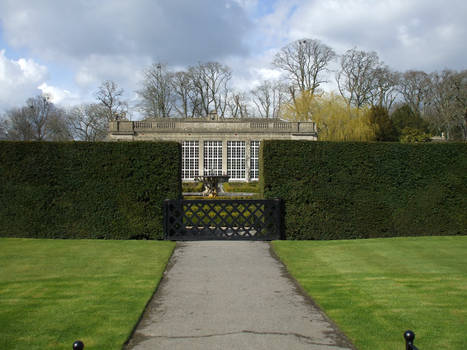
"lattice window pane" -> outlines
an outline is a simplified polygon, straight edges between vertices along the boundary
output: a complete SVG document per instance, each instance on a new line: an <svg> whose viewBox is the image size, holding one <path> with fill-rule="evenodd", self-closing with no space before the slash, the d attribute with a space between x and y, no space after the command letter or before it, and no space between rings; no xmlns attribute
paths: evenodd
<svg viewBox="0 0 467 350"><path fill-rule="evenodd" d="M230 179L237 180L244 180L246 176L246 168L245 145L245 141L227 141L227 173L230 177Z"/></svg>
<svg viewBox="0 0 467 350"><path fill-rule="evenodd" d="M193 180L197 176L199 176L199 141L182 141L182 179L187 180Z"/></svg>
<svg viewBox="0 0 467 350"><path fill-rule="evenodd" d="M222 175L222 141L204 141L204 175Z"/></svg>
<svg viewBox="0 0 467 350"><path fill-rule="evenodd" d="M251 141L250 146L250 179L253 180L258 180L259 178L259 151L260 141Z"/></svg>

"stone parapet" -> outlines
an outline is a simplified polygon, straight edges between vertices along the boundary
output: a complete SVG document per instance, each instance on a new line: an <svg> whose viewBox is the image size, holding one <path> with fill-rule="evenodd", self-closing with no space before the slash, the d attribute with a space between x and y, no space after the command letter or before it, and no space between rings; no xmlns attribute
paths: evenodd
<svg viewBox="0 0 467 350"><path fill-rule="evenodd" d="M170 139L185 138L188 136L200 135L208 136L213 134L218 135L245 136L249 135L258 138L259 134L261 139L271 138L288 139L301 139L316 140L317 136L316 124L313 122L290 122L281 120L267 119L230 119L217 120L195 119L165 119L167 118L144 121L115 121L109 123L109 138L115 140L128 140L129 138L133 140L148 139Z"/></svg>

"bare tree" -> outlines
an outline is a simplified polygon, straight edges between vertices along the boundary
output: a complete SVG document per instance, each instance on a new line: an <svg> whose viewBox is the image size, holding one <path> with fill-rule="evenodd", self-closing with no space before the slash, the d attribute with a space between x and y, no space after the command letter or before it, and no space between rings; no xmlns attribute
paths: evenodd
<svg viewBox="0 0 467 350"><path fill-rule="evenodd" d="M8 135L8 124L7 120L1 119L0 122L0 140L4 140L7 139Z"/></svg>
<svg viewBox="0 0 467 350"><path fill-rule="evenodd" d="M126 102L122 100L123 93L123 89L119 88L115 82L109 80L105 80L100 86L95 94L97 101L102 105L107 121L111 121L125 119L128 111L128 106Z"/></svg>
<svg viewBox="0 0 467 350"><path fill-rule="evenodd" d="M452 85L453 97L452 99L455 106L455 117L459 120L459 124L464 134L464 141L467 141L467 70L463 70L462 72L456 73L454 79L452 79Z"/></svg>
<svg viewBox="0 0 467 350"><path fill-rule="evenodd" d="M26 102L26 106L19 108L12 109L7 112L8 124L7 134L9 139L29 141L55 141L72 139L66 122L65 113L62 109L56 107L50 100L48 96L39 95L33 98L29 98Z"/></svg>
<svg viewBox="0 0 467 350"><path fill-rule="evenodd" d="M397 87L399 79L400 74L396 72L391 71L387 66L382 66L376 68L373 72L373 85L374 83L372 94L372 105L375 106L382 107L389 111L391 108L397 97Z"/></svg>
<svg viewBox="0 0 467 350"><path fill-rule="evenodd" d="M48 136L46 140L55 141L62 141L73 140L73 136L68 123L66 114L65 110L57 108L55 112L51 116L48 124L48 128L50 131Z"/></svg>
<svg viewBox="0 0 467 350"><path fill-rule="evenodd" d="M8 137L8 139L12 140L29 141L34 140L34 134L33 127L32 123L30 119L30 112L27 107L22 107L20 108L14 108L7 111L6 114L7 119L6 124L8 128L6 133Z"/></svg>
<svg viewBox="0 0 467 350"><path fill-rule="evenodd" d="M467 70L459 72L449 70L445 70L440 73L436 72L429 74L430 81L428 90L426 96L426 101L425 116L438 131L445 132L448 139L455 138L453 134L457 131L463 140L467 140Z"/></svg>
<svg viewBox="0 0 467 350"><path fill-rule="evenodd" d="M199 117L200 100L194 87L193 81L192 77L190 73L186 71L179 71L173 74L171 81L174 95L175 96L174 101L175 101L174 106L178 114L183 118L194 117L197 113Z"/></svg>
<svg viewBox="0 0 467 350"><path fill-rule="evenodd" d="M140 105L141 110L150 118L156 118L160 117L165 118L170 117L174 102L172 78L173 74L168 71L167 66L159 63L153 63L145 72L145 76L142 89L138 91L138 93L142 99L142 103Z"/></svg>
<svg viewBox="0 0 467 350"><path fill-rule="evenodd" d="M24 110L24 114L28 119L31 124L33 135L33 139L38 140L44 140L47 138L49 131L48 127L50 123L51 117L54 112L54 105L50 101L50 96L36 96L35 98L31 98L26 101L27 106Z"/></svg>
<svg viewBox="0 0 467 350"><path fill-rule="evenodd" d="M416 113L422 116L424 111L424 106L426 102L426 98L429 90L430 82L429 75L422 71L416 71L410 70L403 73L400 78L397 88L401 95L404 102Z"/></svg>
<svg viewBox="0 0 467 350"><path fill-rule="evenodd" d="M232 118L246 118L249 116L248 107L248 98L245 93L239 92L233 92L229 94L228 105L228 109L230 113L229 113Z"/></svg>
<svg viewBox="0 0 467 350"><path fill-rule="evenodd" d="M107 134L108 122L105 116L104 106L98 104L85 104L72 108L68 115L68 120L70 127L75 139L83 141L89 141L91 142L104 140Z"/></svg>
<svg viewBox="0 0 467 350"><path fill-rule="evenodd" d="M275 56L273 63L274 66L286 72L291 84L301 92L308 91L313 95L320 84L326 81L323 75L327 70L329 64L336 56L335 52L329 47L318 40L310 39L302 39L293 42L282 48Z"/></svg>
<svg viewBox="0 0 467 350"><path fill-rule="evenodd" d="M380 62L376 52L370 52L360 51L354 48L354 49L349 50L341 57L340 68L337 74L336 79L340 94L351 104L358 108L359 108L366 104L370 104L372 98L375 85L375 71L381 68L382 64Z"/></svg>
<svg viewBox="0 0 467 350"><path fill-rule="evenodd" d="M232 74L230 68L217 62L209 62L205 63L200 63L196 66L188 68L191 76L194 88L200 104L200 109L204 117L212 111L216 111L217 115L223 118L225 115L229 90L229 84Z"/></svg>
<svg viewBox="0 0 467 350"><path fill-rule="evenodd" d="M263 81L259 86L251 91L252 97L253 102L260 117L265 118L279 118L282 105L287 102L286 94L287 88L283 83L271 81Z"/></svg>

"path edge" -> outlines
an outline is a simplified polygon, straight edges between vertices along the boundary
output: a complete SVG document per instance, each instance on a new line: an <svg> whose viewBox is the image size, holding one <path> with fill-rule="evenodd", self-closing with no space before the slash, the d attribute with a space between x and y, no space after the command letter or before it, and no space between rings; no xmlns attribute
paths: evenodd
<svg viewBox="0 0 467 350"><path fill-rule="evenodd" d="M348 337L328 315L324 311L311 297L301 285L289 271L287 267L283 261L279 257L275 251L272 245L272 241L268 241L269 248L269 252L272 258L276 260L280 265L281 270L284 277L290 280L296 289L297 293L303 296L306 302L316 309L331 326L333 330L337 337L333 337L336 342L336 345L342 347L347 347L353 350L358 350Z"/></svg>
<svg viewBox="0 0 467 350"><path fill-rule="evenodd" d="M131 346L131 341L133 338L137 329L143 320L147 310L149 306L153 299L167 279L166 276L170 270L171 270L175 263L175 259L174 254L177 248L178 248L182 245L177 241L176 244L169 257L165 268L162 274L162 276L159 282L151 295L148 299L137 321L133 327L129 335L125 341L122 345L121 350L131 349L128 347Z"/></svg>

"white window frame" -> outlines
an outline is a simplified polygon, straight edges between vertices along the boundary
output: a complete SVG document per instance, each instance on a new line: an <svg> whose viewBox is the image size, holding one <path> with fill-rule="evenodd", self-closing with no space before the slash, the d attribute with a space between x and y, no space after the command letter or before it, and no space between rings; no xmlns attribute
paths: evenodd
<svg viewBox="0 0 467 350"><path fill-rule="evenodd" d="M222 175L222 141L204 141L204 163L203 161L204 167L204 175Z"/></svg>
<svg viewBox="0 0 467 350"><path fill-rule="evenodd" d="M227 174L230 178L230 180L246 180L246 141L227 141Z"/></svg>
<svg viewBox="0 0 467 350"><path fill-rule="evenodd" d="M182 141L182 180L194 180L195 176L199 176L199 141Z"/></svg>
<svg viewBox="0 0 467 350"><path fill-rule="evenodd" d="M260 141L250 141L250 179L253 180L259 180L259 155Z"/></svg>

